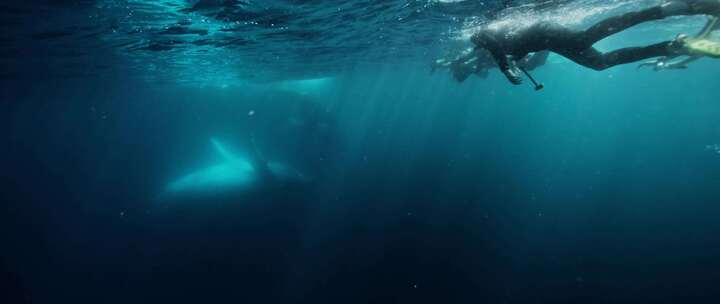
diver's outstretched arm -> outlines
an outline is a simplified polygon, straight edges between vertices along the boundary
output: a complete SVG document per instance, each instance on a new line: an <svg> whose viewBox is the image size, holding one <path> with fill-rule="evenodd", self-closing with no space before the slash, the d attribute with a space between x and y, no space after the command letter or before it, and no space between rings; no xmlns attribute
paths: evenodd
<svg viewBox="0 0 720 304"><path fill-rule="evenodd" d="M503 48L502 44L498 42L497 38L494 34L480 31L482 32L477 33L471 37L471 41L477 47L474 49L483 48L489 51L492 57L497 64L499 68L511 83L518 85L522 83L522 79L514 67L510 63L507 52Z"/></svg>
<svg viewBox="0 0 720 304"><path fill-rule="evenodd" d="M498 48L488 48L493 58L497 62L498 67L501 71L512 84L518 85L522 83L522 79L511 65L510 61L507 57L507 55Z"/></svg>

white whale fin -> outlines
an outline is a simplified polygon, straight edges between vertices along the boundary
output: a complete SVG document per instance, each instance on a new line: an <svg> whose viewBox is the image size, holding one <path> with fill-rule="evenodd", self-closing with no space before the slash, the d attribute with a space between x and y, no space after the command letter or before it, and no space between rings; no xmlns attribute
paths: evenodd
<svg viewBox="0 0 720 304"><path fill-rule="evenodd" d="M230 162L236 161L237 157L227 149L226 148L220 141L215 138L211 138L210 140L215 150L225 159Z"/></svg>

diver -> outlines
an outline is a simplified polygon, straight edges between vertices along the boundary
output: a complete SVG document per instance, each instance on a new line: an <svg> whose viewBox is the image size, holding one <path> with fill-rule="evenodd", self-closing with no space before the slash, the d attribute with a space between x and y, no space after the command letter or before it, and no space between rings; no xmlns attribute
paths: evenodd
<svg viewBox="0 0 720 304"><path fill-rule="evenodd" d="M489 69L497 67L497 65L489 52L485 50L471 48L462 51L460 55L450 58L452 59L444 58L438 59L433 63L431 72L434 72L436 69L443 68L449 69L455 80L459 83L464 82L469 76L474 74L483 79L487 77ZM524 57L517 62L518 67L531 71L545 64L549 55L549 51L542 51Z"/></svg>
<svg viewBox="0 0 720 304"><path fill-rule="evenodd" d="M649 66L655 71L678 69L688 69L687 65L704 57L702 54L689 54L688 57L678 61L672 61L679 56L668 56L645 62L638 65L638 69ZM720 18L711 16L703 28L694 38L699 39L703 39L709 36L712 32L720 29Z"/></svg>
<svg viewBox="0 0 720 304"><path fill-rule="evenodd" d="M615 66L655 57L669 57L688 53L683 35L671 41L667 41L647 46L625 48L606 53L602 53L592 47L595 43L609 36L641 23L673 16L688 15L720 15L720 0L672 0L651 8L606 19L582 31L576 31L555 23L545 22L539 22L511 33L506 29L497 30L487 28L473 35L470 40L479 48L487 49L509 81L515 84L519 84L523 81L519 74L516 61L530 53L548 50L559 54L581 65L596 70L602 70Z"/></svg>

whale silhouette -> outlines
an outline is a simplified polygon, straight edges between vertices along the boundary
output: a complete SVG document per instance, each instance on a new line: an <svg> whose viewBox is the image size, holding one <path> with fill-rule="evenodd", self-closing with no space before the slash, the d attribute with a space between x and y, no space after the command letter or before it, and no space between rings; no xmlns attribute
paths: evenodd
<svg viewBox="0 0 720 304"><path fill-rule="evenodd" d="M257 152L253 144L251 148L252 158L233 153L217 139L213 138L210 141L214 149L220 156L221 162L197 170L172 180L166 185L161 197L166 198L175 198L220 195L232 192L242 192L270 184L290 180L306 180L305 176L300 172L282 163L265 161L261 154Z"/></svg>

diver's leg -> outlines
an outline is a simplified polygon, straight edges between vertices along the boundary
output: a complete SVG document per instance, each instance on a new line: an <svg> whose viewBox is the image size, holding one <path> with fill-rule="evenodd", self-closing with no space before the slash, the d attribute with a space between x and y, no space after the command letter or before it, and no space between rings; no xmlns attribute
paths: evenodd
<svg viewBox="0 0 720 304"><path fill-rule="evenodd" d="M618 65L625 64L656 57L671 56L677 54L672 50L674 41L667 41L643 47L635 47L625 48L606 53L602 55L603 60L603 65L605 69Z"/></svg>
<svg viewBox="0 0 720 304"><path fill-rule="evenodd" d="M660 5L636 12L632 12L606 19L598 23L586 30L580 33L581 41L588 47L600 40L617 33L644 22L659 20L670 16L693 15L707 14L710 15L716 15L720 13L720 1L716 0L672 0Z"/></svg>
<svg viewBox="0 0 720 304"><path fill-rule="evenodd" d="M606 53L602 53L593 48L589 48L585 50L574 52L557 52L565 57L581 65L598 71L619 65L625 64L655 57L670 56L674 55L673 48L673 41L668 41L644 47L637 47L625 48Z"/></svg>
<svg viewBox="0 0 720 304"><path fill-rule="evenodd" d="M605 38L612 35L625 30L631 27L647 21L663 19L665 16L660 6L654 7L637 12L631 12L619 16L611 17L602 21L579 33L581 43L588 47Z"/></svg>
<svg viewBox="0 0 720 304"><path fill-rule="evenodd" d="M584 50L572 51L564 49L554 50L553 51L567 58L576 63L589 68L596 70L601 70L605 69L602 57L603 54L591 47Z"/></svg>

